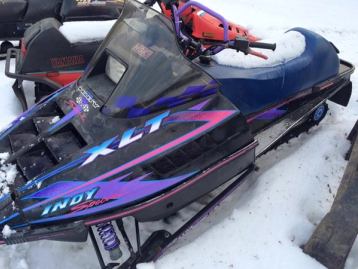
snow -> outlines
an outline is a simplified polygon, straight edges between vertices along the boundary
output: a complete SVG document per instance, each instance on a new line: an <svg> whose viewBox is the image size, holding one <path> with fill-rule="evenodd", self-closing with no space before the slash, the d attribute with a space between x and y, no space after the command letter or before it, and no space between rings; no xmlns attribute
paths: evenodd
<svg viewBox="0 0 358 269"><path fill-rule="evenodd" d="M300 246L305 243L318 223L329 209L345 169L344 155L350 145L345 139L358 117L358 72L352 76L354 87L350 105L346 108L330 103L329 115L319 126L312 129L308 134L304 134L258 160L257 164L260 168L232 195L224 202L205 220L188 233L156 263L141 265L137 268L175 269L180 268L234 268L257 269L266 268L283 269L320 269L324 267L301 251ZM312 1L308 0L277 1L259 0L224 0L220 1L200 0L205 4L242 25L248 25L251 30L263 38L280 35L289 29L299 26L315 31L334 43L340 49L342 58L358 66L358 21L356 13L358 9L358 2L354 0L339 1L333 0ZM15 269L99 268L91 243L79 244L43 241L0 248L0 268ZM12 81L4 76L4 62L0 62L0 105L3 111L0 117L0 124L3 128L20 113L21 109L11 89ZM358 269L358 243L356 243L347 262L346 269ZM178 213L177 219L184 220L199 206L196 204ZM159 225L150 223L143 228L147 234Z"/></svg>
<svg viewBox="0 0 358 269"><path fill-rule="evenodd" d="M5 225L2 231L2 234L4 238L8 238L13 234L17 232L13 230L11 230L11 229L8 225Z"/></svg>
<svg viewBox="0 0 358 269"><path fill-rule="evenodd" d="M56 124L59 120L60 122L60 117L59 116L55 116L51 121L50 123L52 124Z"/></svg>
<svg viewBox="0 0 358 269"><path fill-rule="evenodd" d="M9 157L9 153L0 153L0 197L5 194L9 194L9 185L13 184L16 177L17 173L16 165L10 164L5 164L5 162Z"/></svg>
<svg viewBox="0 0 358 269"><path fill-rule="evenodd" d="M269 43L276 43L276 51L258 49L254 49L254 50L262 53L267 56L268 56L268 60L263 60L255 56L251 55L246 55L242 52L238 53L237 51L232 49L228 49L224 50L213 57L214 61L221 65L243 68L247 68L270 67L285 63L300 56L305 50L306 46L305 37L300 33L296 31L290 31L275 38L260 40L260 42Z"/></svg>
<svg viewBox="0 0 358 269"><path fill-rule="evenodd" d="M155 269L155 267L154 263L148 263L146 264L141 264L137 265L137 269Z"/></svg>
<svg viewBox="0 0 358 269"><path fill-rule="evenodd" d="M87 42L100 41L104 39L116 21L117 20L109 20L105 21L79 21L65 22L60 28L60 32L72 43L83 42Z"/></svg>
<svg viewBox="0 0 358 269"><path fill-rule="evenodd" d="M11 155L7 152L2 152L4 153L0 153L0 163L2 166L9 157Z"/></svg>

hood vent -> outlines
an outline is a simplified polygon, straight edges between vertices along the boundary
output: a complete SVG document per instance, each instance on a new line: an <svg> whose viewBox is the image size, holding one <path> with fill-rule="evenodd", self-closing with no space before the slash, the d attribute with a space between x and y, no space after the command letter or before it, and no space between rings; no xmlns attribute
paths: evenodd
<svg viewBox="0 0 358 269"><path fill-rule="evenodd" d="M73 154L79 151L79 150L87 145L85 141L73 126L72 124L68 124L66 127L53 135L45 139L45 143L58 162L68 158Z"/></svg>
<svg viewBox="0 0 358 269"><path fill-rule="evenodd" d="M52 155L46 147L44 143L41 143L31 150L20 157L19 157L17 161L18 165L25 176L28 180L38 175L51 168L56 164L56 160L54 159Z"/></svg>
<svg viewBox="0 0 358 269"><path fill-rule="evenodd" d="M207 134L199 138L176 150L151 164L151 166L149 169L162 176L163 177L167 177L171 173L183 168L188 165L193 161L197 159L205 153L206 153L212 149L216 148L218 144L216 142L211 136L212 135Z"/></svg>
<svg viewBox="0 0 358 269"><path fill-rule="evenodd" d="M11 162L17 163L18 167L27 180L30 180L57 165L61 162L69 158L74 154L87 145L87 144L80 134L72 124L73 123L68 123L59 130L53 134L43 136L52 124L54 124L64 116L64 114L57 106L50 109L48 108L39 112L32 120L24 121L13 133L8 136L11 148L11 154L10 159L12 158Z"/></svg>

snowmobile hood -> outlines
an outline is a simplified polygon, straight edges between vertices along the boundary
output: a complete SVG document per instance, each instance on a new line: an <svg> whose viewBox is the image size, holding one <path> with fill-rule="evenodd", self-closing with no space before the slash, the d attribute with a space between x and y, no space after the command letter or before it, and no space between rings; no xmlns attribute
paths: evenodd
<svg viewBox="0 0 358 269"><path fill-rule="evenodd" d="M15 229L30 226L93 219L102 214L117 211L153 198L185 182L211 165L252 142L252 138L248 128L238 109L219 93L219 84L182 56L176 42L172 26L161 15L137 2L128 1L122 16L90 64L86 73L81 80L58 91L29 110L11 124L0 136L0 152L8 152L2 167L14 165L18 171L15 179L7 184L7 189L0 199L0 226L8 225ZM149 27L159 35L154 39L142 32L131 33L127 23L128 19L139 19L138 28ZM233 139L239 135L245 137L233 143Z"/></svg>

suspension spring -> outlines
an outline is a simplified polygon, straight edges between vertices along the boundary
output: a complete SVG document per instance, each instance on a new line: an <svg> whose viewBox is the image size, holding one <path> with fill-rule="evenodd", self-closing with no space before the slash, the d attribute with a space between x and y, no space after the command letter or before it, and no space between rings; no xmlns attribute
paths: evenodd
<svg viewBox="0 0 358 269"><path fill-rule="evenodd" d="M111 222L107 222L109 223L104 223L96 225L97 231L102 242L104 249L110 253L110 258L113 260L117 260L122 257L122 253L120 249L120 241L113 226Z"/></svg>

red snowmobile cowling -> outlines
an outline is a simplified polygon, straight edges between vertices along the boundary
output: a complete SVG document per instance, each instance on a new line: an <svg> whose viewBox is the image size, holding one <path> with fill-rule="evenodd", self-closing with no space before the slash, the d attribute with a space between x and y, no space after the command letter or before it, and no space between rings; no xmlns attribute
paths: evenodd
<svg viewBox="0 0 358 269"><path fill-rule="evenodd" d="M183 14L181 18L186 26L190 29L191 33L189 34L196 39L204 41L224 41L224 31L222 23L216 18L204 11L198 8L193 6L190 10L186 10ZM229 23L229 39L233 40L239 35L247 38L250 42L254 42L260 39L259 38L251 34L248 29L240 25L230 22ZM161 7L162 11L168 18L172 17L171 9L167 8L165 3L161 3ZM181 8L187 1L180 0L179 3L179 8Z"/></svg>

